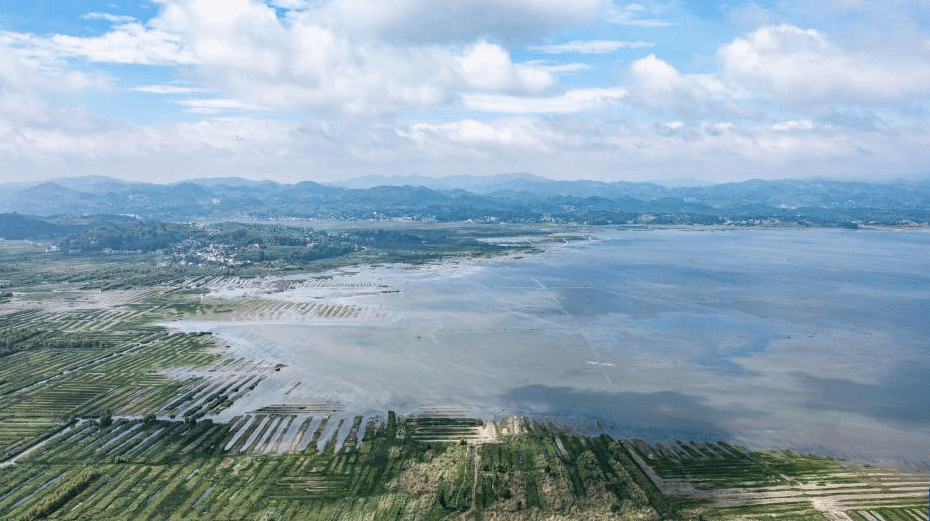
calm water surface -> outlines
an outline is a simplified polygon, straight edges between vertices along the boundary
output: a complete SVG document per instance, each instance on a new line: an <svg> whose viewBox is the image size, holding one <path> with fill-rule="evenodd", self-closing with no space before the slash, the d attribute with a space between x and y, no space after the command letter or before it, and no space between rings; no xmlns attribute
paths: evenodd
<svg viewBox="0 0 930 521"><path fill-rule="evenodd" d="M526 414L602 429L615 436L735 439L755 447L784 447L822 450L839 454L925 458L930 447L930 233L922 231L748 230L718 231L674 230L634 231L596 230L592 241L569 245L538 256L415 270L401 267L370 268L342 276L347 282L373 281L399 290L389 294L342 292L324 297L378 311L376 318L359 321L247 322L187 322L182 328L211 329L243 353L287 361L289 366L238 407L243 410L270 403L336 401L359 413L412 412L432 407L458 407L480 416ZM296 290L273 297L292 300L321 298Z"/></svg>

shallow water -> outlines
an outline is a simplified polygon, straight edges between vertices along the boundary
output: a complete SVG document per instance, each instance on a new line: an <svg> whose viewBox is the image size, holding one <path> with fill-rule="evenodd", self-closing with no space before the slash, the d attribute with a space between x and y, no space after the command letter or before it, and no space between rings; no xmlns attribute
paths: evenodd
<svg viewBox="0 0 930 521"><path fill-rule="evenodd" d="M313 318L287 320L185 321L179 329L212 331L231 345L232 354L289 364L234 407L230 414L280 403L332 403L351 413L417 412L426 408L451 408L479 416L528 414L601 429L617 436L735 439L754 447L784 447L821 450L851 456L924 458L930 446L930 235L924 231L750 230L707 231L687 230L616 231L595 230L596 240L560 247L542 255L412 269L393 265L334 275L331 288L297 288L260 297L280 300L353 304L368 310L355 319ZM249 291L228 293L249 299Z"/></svg>

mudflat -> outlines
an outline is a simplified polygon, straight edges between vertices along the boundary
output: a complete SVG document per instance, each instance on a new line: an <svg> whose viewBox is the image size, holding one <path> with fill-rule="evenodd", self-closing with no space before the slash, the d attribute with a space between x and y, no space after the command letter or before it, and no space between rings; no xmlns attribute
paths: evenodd
<svg viewBox="0 0 930 521"><path fill-rule="evenodd" d="M229 417L272 405L301 404L330 407L338 415L439 412L485 417L525 414L619 436L652 439L730 439L755 447L786 447L854 456L922 457L930 427L930 271L930 234L925 230L903 231L773 230L598 230L588 242L569 243L538 255L411 267L390 265L275 278L216 280L206 298L231 305L230 312L170 324L182 331L212 331L226 346L227 356L284 364L226 412Z"/></svg>

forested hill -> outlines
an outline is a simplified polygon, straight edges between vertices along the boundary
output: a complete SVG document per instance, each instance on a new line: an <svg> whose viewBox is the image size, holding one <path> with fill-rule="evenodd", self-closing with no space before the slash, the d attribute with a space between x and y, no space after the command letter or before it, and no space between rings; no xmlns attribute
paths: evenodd
<svg viewBox="0 0 930 521"><path fill-rule="evenodd" d="M350 187L325 185L308 181L290 184L229 178L193 180L169 185L127 182L101 177L71 178L29 185L17 184L0 185L0 212L43 216L120 215L146 220L171 221L309 218L344 220L376 220L405 219L421 221L560 222L599 224L645 223L678 224L754 224L777 221L809 225L852 226L863 224L895 225L930 222L930 181L906 181L879 183L797 180L765 181L761 180L693 187L665 187L650 183L579 181L555 181L528 175L504 175L496 176L462 176L435 179L373 177L347 182ZM8 216L0 230L10 235L19 225ZM48 225L48 233L55 234L54 226Z"/></svg>

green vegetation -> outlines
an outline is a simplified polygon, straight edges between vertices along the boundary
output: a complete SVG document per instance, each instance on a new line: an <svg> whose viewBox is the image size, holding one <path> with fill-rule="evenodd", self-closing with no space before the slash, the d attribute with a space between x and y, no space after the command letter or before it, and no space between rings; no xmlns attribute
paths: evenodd
<svg viewBox="0 0 930 521"><path fill-rule="evenodd" d="M65 252L144 253L160 252L176 264L204 264L234 267L253 264L304 265L311 262L361 252L388 257L389 262L419 262L438 259L444 256L502 253L510 248L478 240L474 235L475 229L467 234L444 229L416 228L405 230L359 229L330 232L295 226L230 223L202 225L148 222L131 224L98 226L83 233L66 237L58 246ZM500 235L501 230L494 229L495 235Z"/></svg>
<svg viewBox="0 0 930 521"><path fill-rule="evenodd" d="M532 428L527 434L502 438L495 443L479 444L417 441L421 419L392 416L387 422L369 427L362 442L318 450L314 447L274 455L237 452L223 448L231 429L208 422L191 426L183 422L120 420L107 427L86 421L13 466L1 471L0 515L6 518L107 519L256 519L269 513L282 519L442 519L456 515L520 518L548 513L567 519L595 518L605 513L655 517L651 502L615 457L623 450L617 442L570 437L543 427ZM671 509L663 517L680 517L683 512ZM563 442L555 440L570 440L569 446L560 451Z"/></svg>
<svg viewBox="0 0 930 521"><path fill-rule="evenodd" d="M35 252L10 260L15 264L38 260L42 268L18 270L23 284L46 282L81 282L83 289L115 289L179 284L193 278L219 275L252 277L289 271L320 271L340 267L372 263L396 263L419 264L454 258L474 257L538 251L536 244L545 241L578 239L570 237L553 237L550 231L536 227L479 225L452 227L423 225L394 229L350 227L330 231L295 225L224 223L203 225L151 222L93 225L83 232L65 237L50 251Z"/></svg>
<svg viewBox="0 0 930 521"><path fill-rule="evenodd" d="M809 226L907 225L930 222L930 182L873 183L799 180L762 181L758 180L698 187L664 187L651 183L607 183L592 181L555 181L525 175L478 176L441 180L417 179L408 182L432 184L434 189L418 186L380 186L355 190L304 182L289 185L229 179L216 182L192 181L169 185L105 182L71 188L52 182L27 187L8 185L0 192L0 212L14 211L55 217L44 218L0 213L0 238L43 238L64 236L89 223L125 222L132 219L111 214L132 214L146 220L193 221L304 219L372 221L381 224L442 222L620 224L724 224L734 226L753 226L786 223ZM390 184L398 181L386 178L380 181ZM147 238L157 243L158 233ZM97 217L66 217L92 215Z"/></svg>
<svg viewBox="0 0 930 521"><path fill-rule="evenodd" d="M732 487L688 493L668 473L660 477L642 459L682 447L577 435L517 419L497 423L496 430L512 429L513 433L479 441L474 427L465 442L435 441L464 435L463 426L482 423L462 418L399 417L391 412L386 419L371 419L361 441L349 435L341 442L290 448L271 453L229 442L236 439L236 425L122 418L109 425L82 421L14 465L0 471L0 516L11 519L263 519L441 519L454 518L477 519L833 519L816 501L831 501L856 520L912 521L923 506L923 488L899 475L873 479L868 472L825 459L807 474L808 457L783 453L752 453L725 443L695 445L716 455L702 456L703 466L680 462L674 467L700 478L730 476ZM788 464L796 460L798 472L787 476L781 485L764 485L770 456ZM853 481L845 487L814 484L826 468ZM726 470L727 462L744 464L738 477ZM745 470L755 464L759 473Z"/></svg>
<svg viewBox="0 0 930 521"><path fill-rule="evenodd" d="M336 268L366 264L400 263L417 264L460 258L469 258L538 251L538 244L550 241L576 240L580 237L555 236L551 230L540 227L471 225L467 226L421 225L392 229L379 229L362 226L343 226L329 231L300 226L258 225L234 223L203 225L162 223L101 223L93 222L81 233L70 235L58 242L0 241L0 288L5 296L0 296L0 306L13 301L13 288L21 288L30 300L52 290L51 284L67 284L68 291L147 289L152 296L166 289L173 289L172 298L159 299L158 304L186 311L183 306L197 305L196 301L173 298L192 294L189 288L219 277L253 277L291 272L318 272Z"/></svg>
<svg viewBox="0 0 930 521"><path fill-rule="evenodd" d="M36 503L21 517L24 521L28 521L45 518L63 506L79 494L85 490L102 475L94 469L85 469L69 479L55 490L51 493L45 493L42 500Z"/></svg>
<svg viewBox="0 0 930 521"><path fill-rule="evenodd" d="M56 331L49 331L38 329L28 329L12 327L5 327L8 321L0 318L0 357L19 351L39 349L106 349L113 346L103 335L89 333L66 335Z"/></svg>

